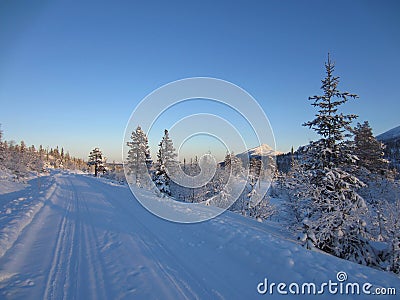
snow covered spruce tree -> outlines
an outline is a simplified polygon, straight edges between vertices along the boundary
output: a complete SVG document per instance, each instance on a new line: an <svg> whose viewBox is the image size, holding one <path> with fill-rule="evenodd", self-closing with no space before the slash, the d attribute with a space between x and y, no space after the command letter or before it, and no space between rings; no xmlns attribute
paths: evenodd
<svg viewBox="0 0 400 300"><path fill-rule="evenodd" d="M233 152L231 153L227 152L225 157L224 160L224 167L225 171L229 173L234 176L238 176L243 175L244 168L243 167L243 163L241 159L236 156Z"/></svg>
<svg viewBox="0 0 400 300"><path fill-rule="evenodd" d="M384 157L384 153L385 145L377 140L373 135L372 130L367 120L362 124L358 123L354 131L355 153L359 160L358 165L365 168L371 173L384 175L387 174L389 163Z"/></svg>
<svg viewBox="0 0 400 300"><path fill-rule="evenodd" d="M171 195L170 184L170 179L168 175L172 173L176 167L179 167L176 159L177 155L171 139L169 136L169 132L165 128L164 135L162 140L159 144L159 148L157 156L157 160L156 171L154 175L153 180L158 189L164 194Z"/></svg>
<svg viewBox="0 0 400 300"><path fill-rule="evenodd" d="M289 226L295 231L303 230L304 231L301 239L309 250L314 247L306 239L313 239L313 233L310 237L307 234L308 229L303 222L305 220L307 221L310 215L310 200L308 196L310 193L312 186L310 173L306 171L303 165L297 160L293 160L291 164L290 171L285 175L282 189L283 191L283 195L287 200L286 206Z"/></svg>
<svg viewBox="0 0 400 300"><path fill-rule="evenodd" d="M400 204L399 198L400 188L399 182L394 179L394 173L389 168L389 162L384 157L384 153L385 145L378 141L373 135L372 130L367 121L362 124L358 124L354 130L355 136L355 151L359 159L359 166L358 175L368 186L359 190L359 194L363 196L369 206L370 224L369 232L371 239L385 243L388 247L384 250L380 249L377 252L380 259L380 267L385 270L391 271L398 274L400 273Z"/></svg>
<svg viewBox="0 0 400 300"><path fill-rule="evenodd" d="M103 174L106 170L105 166L104 165L104 161L102 153L100 149L96 147L90 152L89 156L88 165L90 166L94 166L95 176L96 177L97 177L99 172L103 172Z"/></svg>
<svg viewBox="0 0 400 300"><path fill-rule="evenodd" d="M389 176L388 165L388 161L384 159L384 145L373 136L372 130L367 120L362 124L358 123L356 128L353 130L354 134L355 152L358 158L358 165L357 176L369 186L359 189L359 194L363 196L369 206L369 212L372 217L372 228L369 230L373 237L380 241L384 240L383 226L384 220L383 210L384 202L390 199L388 191L392 191L390 179L385 177ZM378 234L373 235L377 228L379 229Z"/></svg>
<svg viewBox="0 0 400 300"><path fill-rule="evenodd" d="M142 127L138 126L135 131L132 132L131 137L131 141L128 141L127 144L130 148L128 152L127 162L129 171L127 172L131 175L133 175L137 186L142 186L140 185L146 184L146 174L151 163L150 151L149 149L147 136L141 128Z"/></svg>
<svg viewBox="0 0 400 300"><path fill-rule="evenodd" d="M305 229L316 247L336 256L362 264L369 265L374 263L371 251L366 238L365 229L366 224L363 217L367 208L363 199L356 191L364 184L352 174L357 158L352 154L354 145L345 139L351 136L351 122L358 116L351 114L346 115L338 111L339 107L350 99L358 98L357 95L346 92L340 92L338 89L339 77L333 76L334 66L328 54L328 60L325 64L326 76L322 81L321 88L324 94L308 97L313 101L312 105L319 109L314 120L302 124L314 130L322 137L318 141L309 143L305 148L303 166L309 177L309 184L308 197L310 201L309 217L302 221Z"/></svg>
<svg viewBox="0 0 400 300"><path fill-rule="evenodd" d="M245 201L246 204L242 213L244 215L248 215L248 216L257 220L261 222L271 217L275 212L275 208L270 202L270 197L268 194L264 195L260 195L257 189L257 185L259 180L260 180L258 176L250 173L248 177L245 192L247 192L247 198Z"/></svg>

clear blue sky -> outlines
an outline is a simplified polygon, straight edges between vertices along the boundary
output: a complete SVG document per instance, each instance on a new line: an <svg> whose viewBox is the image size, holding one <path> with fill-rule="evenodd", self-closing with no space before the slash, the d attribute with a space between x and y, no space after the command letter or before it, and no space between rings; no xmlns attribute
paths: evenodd
<svg viewBox="0 0 400 300"><path fill-rule="evenodd" d="M0 121L6 139L52 147L63 146L74 155L85 158L92 147L99 146L110 160L121 161L121 147L125 126L133 110L140 100L155 89L169 82L187 77L206 76L224 79L242 87L257 99L268 116L274 131L278 150L288 151L292 145L296 148L316 137L309 129L302 127L302 123L313 118L315 111L306 98L320 92L320 81L324 75L323 65L329 50L336 64L336 74L341 76L341 89L359 94L360 99L345 106L345 110L359 115L359 121L369 120L376 135L400 124L399 112L400 60L400 5L397 1L34 1L0 1Z"/></svg>

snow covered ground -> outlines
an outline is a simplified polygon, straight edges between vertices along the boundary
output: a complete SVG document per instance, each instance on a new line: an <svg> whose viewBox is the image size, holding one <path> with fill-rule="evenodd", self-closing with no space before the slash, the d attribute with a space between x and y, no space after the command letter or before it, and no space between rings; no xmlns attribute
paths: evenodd
<svg viewBox="0 0 400 300"><path fill-rule="evenodd" d="M400 279L390 274L362 266L321 253L307 250L285 238L271 226L228 212L208 221L195 224L179 224L163 220L153 215L143 208L133 196L128 187L85 175L54 171L51 175L31 180L28 185L10 188L6 180L0 182L0 299L243 299L266 298L274 299L280 296L276 286L282 282L281 289L289 293L281 298L310 299L340 298L351 299L398 299L400 292ZM340 283L337 278L338 272L345 272L348 278L340 284L357 283L361 288L367 283L373 284L368 290L372 295L344 295L338 290L334 296L328 290L329 281L339 289ZM324 293L319 295L289 295L298 285L301 293L303 283L306 289L309 283L315 283L318 291L324 288ZM377 288L395 288L396 295L376 296ZM138 191L157 201L164 200L145 190ZM265 291L265 280L269 288L264 296L256 290ZM271 283L276 283L270 295ZM215 209L210 206L203 209ZM187 213L196 213L195 209Z"/></svg>

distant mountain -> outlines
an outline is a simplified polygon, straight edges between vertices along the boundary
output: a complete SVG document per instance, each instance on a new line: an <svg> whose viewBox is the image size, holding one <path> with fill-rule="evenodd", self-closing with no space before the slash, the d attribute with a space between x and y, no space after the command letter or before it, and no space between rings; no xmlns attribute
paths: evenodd
<svg viewBox="0 0 400 300"><path fill-rule="evenodd" d="M384 151L385 153L385 158L389 160L390 164L390 166L396 168L399 172L400 174L400 126L398 126L377 136L376 138L380 141L385 144L386 147Z"/></svg>
<svg viewBox="0 0 400 300"><path fill-rule="evenodd" d="M383 133L375 137L380 141L386 141L394 139L400 139L400 126L398 126Z"/></svg>
<svg viewBox="0 0 400 300"><path fill-rule="evenodd" d="M247 156L249 159L253 158L260 159L263 157L268 157L275 156L281 154L281 152L276 151L266 144L263 144L259 146L254 148L253 148L241 153L236 155L238 158L245 159L246 159Z"/></svg>

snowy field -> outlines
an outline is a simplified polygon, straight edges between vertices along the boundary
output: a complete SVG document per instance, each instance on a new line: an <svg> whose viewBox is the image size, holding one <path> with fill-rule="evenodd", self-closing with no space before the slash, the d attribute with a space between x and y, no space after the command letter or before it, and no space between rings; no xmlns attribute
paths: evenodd
<svg viewBox="0 0 400 300"><path fill-rule="evenodd" d="M400 279L391 274L352 263L323 253L307 250L285 238L271 226L227 212L212 220L196 224L179 224L163 220L153 215L143 208L133 196L128 187L85 175L54 171L49 176L33 179L26 184L15 183L5 176L0 179L0 299L256 299L274 299L279 298L314 299L398 299L400 292ZM301 289L303 283L315 283L318 291L329 281L339 284L337 277L338 272L345 272L348 278L341 283L358 283L361 287L368 282L372 285L368 290L371 295L344 295L339 290L333 296L325 285L324 293L317 295L280 295L276 288L279 283L283 291L289 292L289 284L294 292L297 284ZM372 295L382 287L395 289L397 295ZM140 192L157 201L163 201L145 189ZM267 293L263 296L257 291L257 287ZM266 278L269 289L265 289ZM210 206L203 209L215 209ZM197 213L193 210L187 213Z"/></svg>

